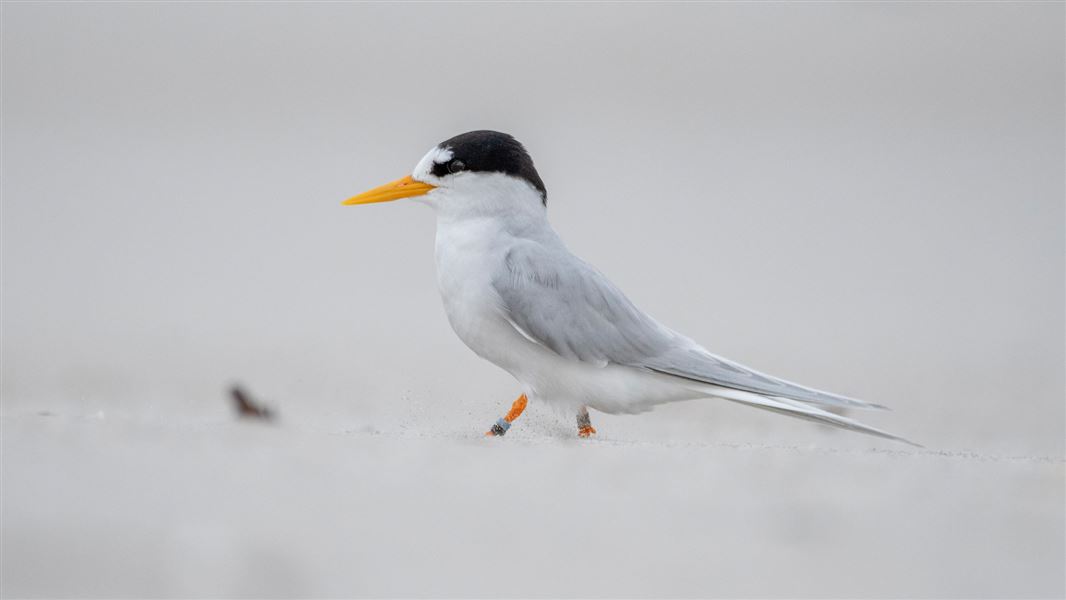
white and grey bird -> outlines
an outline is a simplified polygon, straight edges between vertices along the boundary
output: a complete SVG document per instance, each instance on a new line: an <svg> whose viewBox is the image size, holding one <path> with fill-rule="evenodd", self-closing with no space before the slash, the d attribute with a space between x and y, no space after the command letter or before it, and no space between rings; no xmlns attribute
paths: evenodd
<svg viewBox="0 0 1066 600"><path fill-rule="evenodd" d="M785 381L712 354L691 339L664 326L639 309L599 271L570 252L547 220L545 187L524 147L513 136L493 131L471 131L446 140L429 151L408 176L346 200L344 204L355 205L411 198L435 208L437 219L435 251L439 289L450 324L460 339L477 354L515 376L523 390L508 414L493 425L488 435L503 435L526 407L527 397L576 415L579 436L594 435L588 408L607 413L641 413L663 403L698 398L720 398L795 417L909 443L905 439L828 411L824 408L878 409L884 407Z"/></svg>

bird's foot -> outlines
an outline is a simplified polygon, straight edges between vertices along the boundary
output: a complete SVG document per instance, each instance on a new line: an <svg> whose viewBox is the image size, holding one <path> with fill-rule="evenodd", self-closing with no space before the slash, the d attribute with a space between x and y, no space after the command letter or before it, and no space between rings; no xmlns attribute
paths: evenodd
<svg viewBox="0 0 1066 600"><path fill-rule="evenodd" d="M483 435L488 436L504 436L511 426L511 423L502 418L492 425L492 427Z"/></svg>
<svg viewBox="0 0 1066 600"><path fill-rule="evenodd" d="M582 407L577 416L578 435L582 438L588 438L597 433L591 422L587 407Z"/></svg>
<svg viewBox="0 0 1066 600"><path fill-rule="evenodd" d="M504 436L511 426L512 422L520 416L527 406L527 398L525 394L521 394L513 403L507 415L499 419L485 434L485 436Z"/></svg>

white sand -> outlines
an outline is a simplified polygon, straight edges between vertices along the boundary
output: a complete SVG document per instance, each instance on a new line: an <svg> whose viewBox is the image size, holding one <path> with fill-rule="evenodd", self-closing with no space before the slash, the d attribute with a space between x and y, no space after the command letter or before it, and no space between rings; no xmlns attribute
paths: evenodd
<svg viewBox="0 0 1066 600"><path fill-rule="evenodd" d="M635 418L598 418L602 439L581 442L551 414L533 407L505 439L482 439L465 413L439 428L417 417L382 431L359 419L283 418L278 424L236 423L222 408L166 417L124 413L52 414L10 410L3 417L3 596L579 596L1062 597L1064 590L1063 458L1008 457L914 449L769 416L766 423L818 442L796 446L715 442L700 426L700 408L689 405ZM681 434L671 428L679 419L694 426Z"/></svg>

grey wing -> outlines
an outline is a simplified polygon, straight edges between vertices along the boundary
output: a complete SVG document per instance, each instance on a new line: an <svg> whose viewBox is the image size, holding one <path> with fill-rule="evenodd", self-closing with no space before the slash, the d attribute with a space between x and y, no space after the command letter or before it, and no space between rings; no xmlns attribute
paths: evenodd
<svg viewBox="0 0 1066 600"><path fill-rule="evenodd" d="M610 363L644 369L690 380L773 397L781 397L807 403L837 407L880 408L885 407L810 388L755 371L738 363L711 354L691 340L665 327L641 311L602 274L564 249L529 242L510 247L505 256L505 267L493 277L493 286L500 297L509 320L522 334L565 358L602 365Z"/></svg>
<svg viewBox="0 0 1066 600"><path fill-rule="evenodd" d="M530 242L511 247L505 257L505 266L493 279L493 286L501 298L509 320L522 334L565 358L603 365L609 363L630 365L639 363L644 357L659 355L669 350L676 336L635 307L606 277L562 248L549 248Z"/></svg>

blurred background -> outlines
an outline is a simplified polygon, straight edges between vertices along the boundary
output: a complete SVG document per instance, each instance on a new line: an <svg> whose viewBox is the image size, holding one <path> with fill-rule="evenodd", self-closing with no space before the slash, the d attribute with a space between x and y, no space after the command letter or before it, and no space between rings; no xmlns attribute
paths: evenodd
<svg viewBox="0 0 1066 600"><path fill-rule="evenodd" d="M432 211L400 204L341 209L339 200L408 172L427 149L456 133L485 127L510 132L528 146L549 188L550 217L574 251L608 273L643 309L721 354L792 379L893 406L892 427L931 445L1062 454L1064 370L1063 56L1060 5L612 5L225 5L9 4L4 7L3 376L5 410L25 402L117 402L128 408L168 396L214 399L223 383L237 377L293 402L355 412L408 395L476 397L490 414L515 391L510 377L473 356L449 331L435 287Z"/></svg>
<svg viewBox="0 0 1066 600"><path fill-rule="evenodd" d="M54 534L40 499L107 486L89 477L81 491L56 481L35 489L33 472L117 439L75 432L88 421L144 444L160 431L202 432L229 418L226 386L242 381L308 436L361 432L424 436L477 435L505 410L519 389L507 374L473 356L450 331L435 286L432 210L403 203L340 207L343 198L404 175L437 142L473 128L507 131L527 145L547 186L549 217L571 248L614 280L641 308L715 352L775 375L893 407L894 412L856 416L941 452L1051 460L1052 475L1034 496L1061 507L1064 442L1064 272L1064 8L1062 3L860 3L568 4L4 3L2 9L2 374L4 457L5 488L5 574L16 593L75 593L92 575L37 588L30 574ZM672 405L640 417L592 416L606 441L794 445L855 449L900 447L722 403ZM1062 558L1062 514L1032 524L1045 538L998 546L1039 548L1041 559L1017 558L1041 576L1011 570L1007 587L952 588L930 571L926 587L882 588L898 592L1010 594L1035 581L1032 593L1061 593L1062 572L1039 569ZM570 419L535 405L511 433L534 444L571 435ZM854 594L864 590L858 568L854 587L683 587L679 594ZM352 593L352 587L213 588L215 593ZM207 524L182 538L193 547L228 547ZM164 588L101 587L102 593L160 591L198 595L204 588ZM181 461L183 442L155 459ZM988 557L958 563L959 575ZM218 455L198 446L205 463Z"/></svg>

